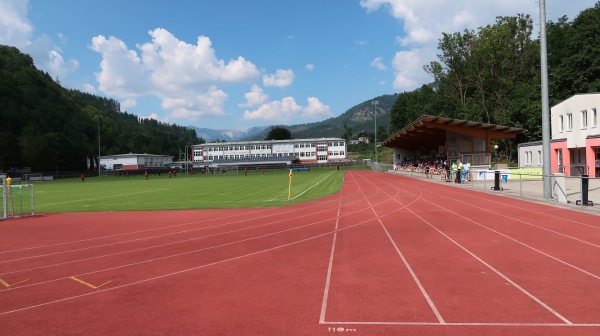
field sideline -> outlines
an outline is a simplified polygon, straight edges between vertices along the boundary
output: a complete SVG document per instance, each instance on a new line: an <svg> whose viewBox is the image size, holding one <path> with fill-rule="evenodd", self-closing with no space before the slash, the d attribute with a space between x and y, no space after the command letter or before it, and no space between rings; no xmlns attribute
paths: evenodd
<svg viewBox="0 0 600 336"><path fill-rule="evenodd" d="M88 178L83 183L78 179L72 179L35 183L35 193L36 213L151 210L205 209L275 207L299 203L333 194L341 189L343 178L343 168L338 171L334 168L316 168L306 172L294 172L292 183L291 197L288 201L289 171L265 171L264 176L257 171L250 171L246 177L243 173L229 173L222 175L188 175L180 174L170 178L164 172L160 177L156 174L150 175L147 181L142 175L132 175L128 177L120 177L112 176Z"/></svg>

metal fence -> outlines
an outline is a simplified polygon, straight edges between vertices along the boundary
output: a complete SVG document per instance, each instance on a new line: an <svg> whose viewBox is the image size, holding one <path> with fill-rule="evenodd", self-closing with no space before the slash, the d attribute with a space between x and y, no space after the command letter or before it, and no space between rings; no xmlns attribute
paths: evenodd
<svg viewBox="0 0 600 336"><path fill-rule="evenodd" d="M514 196L539 200L545 200L543 189L543 174L521 173L507 169L499 172L497 177L495 171L489 170L479 170L471 171L470 179L462 180L459 186L451 177L451 182L446 182L440 173L434 173L427 177L424 171L416 170L389 170L389 172L400 175L455 185L462 187ZM547 177L551 178L552 194L551 201L561 204L578 206L600 211L600 178L596 177L576 176L565 176L561 174L553 174Z"/></svg>

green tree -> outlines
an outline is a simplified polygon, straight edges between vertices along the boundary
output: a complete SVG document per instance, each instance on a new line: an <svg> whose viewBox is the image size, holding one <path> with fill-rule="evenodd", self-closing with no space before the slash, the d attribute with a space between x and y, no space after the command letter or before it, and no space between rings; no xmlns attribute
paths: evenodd
<svg viewBox="0 0 600 336"><path fill-rule="evenodd" d="M600 1L593 7L583 11L569 25L564 18L555 24L550 24L548 45L551 56L555 49L557 54L549 58L549 63L554 67L549 69L552 76L550 87L553 98L551 102L556 103L578 93L600 92L600 24Z"/></svg>
<svg viewBox="0 0 600 336"><path fill-rule="evenodd" d="M346 141L350 141L351 140L353 136L353 132L351 127L348 125L344 123L343 126L344 132L342 136Z"/></svg>
<svg viewBox="0 0 600 336"><path fill-rule="evenodd" d="M272 127L270 131L268 133L265 138L265 140L284 140L293 139L291 132L286 128L278 126L276 127Z"/></svg>

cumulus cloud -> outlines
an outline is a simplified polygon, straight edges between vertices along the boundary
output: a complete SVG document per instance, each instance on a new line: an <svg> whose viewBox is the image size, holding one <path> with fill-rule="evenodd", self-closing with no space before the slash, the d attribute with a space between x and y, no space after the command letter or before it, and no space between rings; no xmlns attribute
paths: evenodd
<svg viewBox="0 0 600 336"><path fill-rule="evenodd" d="M376 11L384 11L397 20L402 24L402 30L396 40L400 47L393 59L393 69L396 77L393 83L394 89L405 90L413 90L421 83L425 83L433 80L422 70L423 66L437 59L437 46L443 32L451 33L471 29L475 30L479 27L494 23L497 16L513 16L520 13L529 14L534 22L534 27L539 27L539 3L535 0L463 0L459 1L439 0L361 0L360 5L369 13ZM566 15L572 20L577 14L570 3L566 1L547 2L547 12L556 16L547 18L556 20L559 16ZM594 5L595 0L582 0L588 8Z"/></svg>
<svg viewBox="0 0 600 336"><path fill-rule="evenodd" d="M180 40L165 29L158 28L149 32L151 42L136 45L138 51L130 49L122 40L112 36L108 38L100 35L93 38L91 48L102 55L101 71L95 74L101 92L124 99L129 99L149 95L158 96L161 100L161 106L170 112L170 117L192 120L211 115L225 115L224 104L229 95L218 86L252 82L259 79L260 73L256 66L241 56L227 62L217 57L210 38L200 35L194 45ZM262 103L259 96L250 95L250 99L259 99L256 104Z"/></svg>
<svg viewBox="0 0 600 336"><path fill-rule="evenodd" d="M246 98L246 103L242 103L237 106L244 107L251 107L260 105L266 102L269 98L269 96L257 85L253 85L250 92L244 94L245 100Z"/></svg>
<svg viewBox="0 0 600 336"><path fill-rule="evenodd" d="M122 111L126 111L129 108L137 106L137 100L133 98L128 98L130 99L126 99L120 103L120 106Z"/></svg>
<svg viewBox="0 0 600 336"><path fill-rule="evenodd" d="M96 88L93 85L89 83L84 83L83 86L83 91L92 94L96 94L97 92Z"/></svg>
<svg viewBox="0 0 600 336"><path fill-rule="evenodd" d="M29 41L33 32L33 27L27 17L28 13L28 1L0 0L0 43L20 47L26 45Z"/></svg>
<svg viewBox="0 0 600 336"><path fill-rule="evenodd" d="M371 66L376 68L380 70L386 70L387 68L382 62L382 57L377 57L371 62Z"/></svg>
<svg viewBox="0 0 600 336"><path fill-rule="evenodd" d="M263 85L266 87L285 87L290 86L293 82L295 78L295 74L291 69L285 70L278 69L275 74L268 74L263 76Z"/></svg>
<svg viewBox="0 0 600 336"><path fill-rule="evenodd" d="M321 103L318 98L312 97L308 98L308 105L305 107L298 105L293 97L286 97L279 101L272 101L262 105L257 109L253 111L246 110L244 113L243 118L247 120L255 120L260 119L272 122L286 122L293 119L295 120L302 119L312 119L332 116L330 109L330 107Z"/></svg>
<svg viewBox="0 0 600 336"><path fill-rule="evenodd" d="M305 64L305 69L310 72L311 71L315 70L314 69L314 65L312 64L307 64L306 66Z"/></svg>
<svg viewBox="0 0 600 336"><path fill-rule="evenodd" d="M422 59L422 53L418 50L400 51L396 53L392 62L395 74L395 78L392 86L397 89L410 88L414 88L420 83L416 78L424 71L417 72L422 69L421 65Z"/></svg>
<svg viewBox="0 0 600 336"><path fill-rule="evenodd" d="M60 49L56 45L47 35L42 35L36 38L33 37L34 28L28 18L28 11L29 5L28 1L0 0L0 44L15 46L25 53L30 54L38 68L49 73L54 78L63 79L70 73L78 69L79 63L75 60L65 60ZM66 37L59 35L60 40L66 43Z"/></svg>

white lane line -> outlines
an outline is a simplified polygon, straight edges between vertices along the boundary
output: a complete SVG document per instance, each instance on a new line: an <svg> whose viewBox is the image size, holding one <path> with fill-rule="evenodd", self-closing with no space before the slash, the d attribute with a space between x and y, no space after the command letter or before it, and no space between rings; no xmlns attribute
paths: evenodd
<svg viewBox="0 0 600 336"><path fill-rule="evenodd" d="M407 270L408 270L428 304L438 320L439 324L444 324L445 322L439 311L431 298L407 260L389 233L382 221L368 199L365 194L365 199L370 206L373 213L376 217L387 236L397 253L400 257ZM391 198L403 207L407 207L399 202L394 198L396 196L390 196ZM378 190L387 195L389 194L376 186ZM413 202L418 200L422 197L418 195ZM399 188L395 187L395 189L399 192ZM367 180L367 181L373 185L373 183ZM411 210L407 208L409 211Z"/></svg>
<svg viewBox="0 0 600 336"><path fill-rule="evenodd" d="M420 219L426 224L435 230L451 242L475 259L509 283L514 286L531 299L540 305L555 316L567 324L570 325L574 324L555 310L512 280L507 276L476 255L468 249L456 241L425 219L420 216L409 208L406 209ZM457 214L452 211L435 203L429 201L423 198L423 200L440 208L446 210L447 213ZM472 222L479 225L476 221L468 219ZM400 201L395 200L398 204L403 205Z"/></svg>
<svg viewBox="0 0 600 336"><path fill-rule="evenodd" d="M511 279L476 255L468 249L450 237L440 230L434 225L417 214L410 209L407 209L412 213L424 222L465 252L502 278L530 298L543 307L558 318L567 324L574 324L548 305L535 296L512 280Z"/></svg>
<svg viewBox="0 0 600 336"><path fill-rule="evenodd" d="M325 322L326 313L329 294L329 290L331 282L331 276L333 265L334 255L336 244L337 236L337 232L339 225L340 216L343 190L340 193L337 217L335 227L335 231L333 235L332 244L329 261L324 291L319 322L321 323Z"/></svg>
<svg viewBox="0 0 600 336"><path fill-rule="evenodd" d="M596 323L565 324L561 323L499 323L489 322L491 323L483 322L447 322L443 325L446 327L457 326L487 326L510 327L557 327L566 328L589 327L600 327L600 324ZM327 321L320 324L333 325L383 325L430 326L440 326L440 323L430 322L406 322L384 321Z"/></svg>

